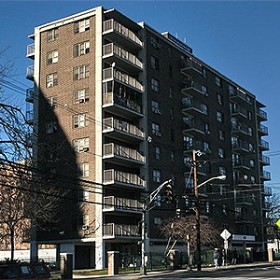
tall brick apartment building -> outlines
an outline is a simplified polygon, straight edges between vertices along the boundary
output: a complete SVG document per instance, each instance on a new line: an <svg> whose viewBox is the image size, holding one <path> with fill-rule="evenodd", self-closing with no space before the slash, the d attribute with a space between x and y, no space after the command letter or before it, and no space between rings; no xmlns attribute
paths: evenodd
<svg viewBox="0 0 280 280"><path fill-rule="evenodd" d="M264 186L265 181L270 180L270 173L264 169L269 163L269 158L262 154L269 149L268 142L262 138L268 134L268 128L262 124L267 120L267 115L263 110L264 105L251 93L196 57L189 46L168 33L161 34L144 23L136 23L114 9L107 10L99 7L36 27L31 37L35 43L28 46L27 56L35 61L28 69L27 78L35 83L27 93L28 109L28 119L34 127L34 161L38 169L56 180L58 187L71 189L70 195L61 206L62 212L59 228L46 232L38 231L34 238L39 243L57 243L60 252L74 253L75 267L105 267L106 251L115 250L128 253L140 252L142 209L143 198L167 179L173 179L173 191L182 214L190 207L194 190L192 154L196 150L198 184L217 175L226 174L226 181L215 181L200 187L202 215L216 218L222 230L226 227L232 234L230 246L239 248L252 247L257 250L264 250L266 246L266 224L267 196L271 194L270 189ZM150 211L147 226L147 251L164 250L167 242L160 236L158 227L165 218L175 215L175 205L166 203L159 198L157 206Z"/></svg>

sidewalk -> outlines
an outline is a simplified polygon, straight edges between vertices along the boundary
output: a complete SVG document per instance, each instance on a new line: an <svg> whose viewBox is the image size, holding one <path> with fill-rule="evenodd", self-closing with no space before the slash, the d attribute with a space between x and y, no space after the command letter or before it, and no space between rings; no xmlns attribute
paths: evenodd
<svg viewBox="0 0 280 280"><path fill-rule="evenodd" d="M215 271L215 267L208 267L206 268L202 268L202 272L199 272L194 269L190 271L183 269L171 270L151 271L147 272L147 275L141 275L138 273L120 274L112 276L104 275L94 275L86 276L82 274L78 269L73 272L73 279L109 279L128 280L151 279L155 279L158 277L170 275L171 277L183 272L190 277L195 275L196 276L206 271L210 272ZM274 266L280 265L280 261L274 261L272 262L257 262L245 264L241 264L224 266L220 267L219 270L232 270L237 269L248 268Z"/></svg>

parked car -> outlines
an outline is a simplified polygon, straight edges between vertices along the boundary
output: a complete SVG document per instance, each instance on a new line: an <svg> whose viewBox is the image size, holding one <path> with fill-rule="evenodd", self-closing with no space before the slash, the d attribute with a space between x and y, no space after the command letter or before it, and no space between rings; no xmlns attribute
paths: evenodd
<svg viewBox="0 0 280 280"><path fill-rule="evenodd" d="M12 263L0 265L0 279L50 279L50 272L46 265L43 263L29 263L23 262L21 263Z"/></svg>

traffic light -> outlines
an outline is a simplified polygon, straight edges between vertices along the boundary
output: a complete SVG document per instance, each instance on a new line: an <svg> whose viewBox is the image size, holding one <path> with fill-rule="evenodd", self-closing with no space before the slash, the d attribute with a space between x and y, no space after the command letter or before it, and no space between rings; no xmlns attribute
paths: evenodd
<svg viewBox="0 0 280 280"><path fill-rule="evenodd" d="M168 183L165 187L165 199L167 203L171 203L173 199L173 190L171 185L169 184Z"/></svg>

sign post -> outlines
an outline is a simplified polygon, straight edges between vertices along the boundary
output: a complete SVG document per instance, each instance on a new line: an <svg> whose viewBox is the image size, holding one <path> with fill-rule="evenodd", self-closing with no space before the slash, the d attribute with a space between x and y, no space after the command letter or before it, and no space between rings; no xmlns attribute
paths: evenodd
<svg viewBox="0 0 280 280"><path fill-rule="evenodd" d="M231 233L226 229L224 229L222 233L220 235L224 240L224 244L225 256L225 260L224 261L226 266L227 264L227 258L228 244L228 240L231 235Z"/></svg>

